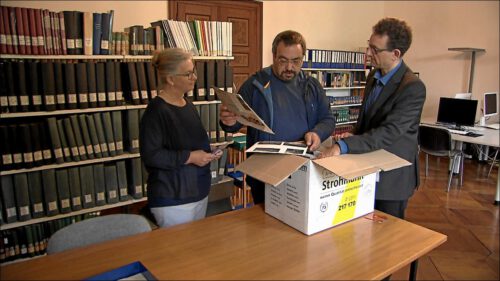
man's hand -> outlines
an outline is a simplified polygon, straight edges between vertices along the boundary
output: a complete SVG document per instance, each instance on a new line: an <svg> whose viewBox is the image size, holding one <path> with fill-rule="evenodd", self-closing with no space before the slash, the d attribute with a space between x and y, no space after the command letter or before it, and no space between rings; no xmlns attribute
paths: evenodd
<svg viewBox="0 0 500 281"><path fill-rule="evenodd" d="M340 155L340 146L336 143L329 148L320 153L320 155L316 158L322 158L329 157L337 155Z"/></svg>
<svg viewBox="0 0 500 281"><path fill-rule="evenodd" d="M196 151L191 151L188 159L185 164L193 164L198 166L201 167L205 166L211 162L212 160L220 158L220 156L217 156L211 153L206 153L205 151L201 150L194 150Z"/></svg>
<svg viewBox="0 0 500 281"><path fill-rule="evenodd" d="M230 111L228 109L225 105L221 104L219 117L220 117L221 122L227 126L232 126L236 124L237 120L237 115Z"/></svg>
<svg viewBox="0 0 500 281"><path fill-rule="evenodd" d="M335 135L334 138L335 141L339 141L340 139L347 138L353 135L352 133L346 132L344 133L342 133L338 135Z"/></svg>
<svg viewBox="0 0 500 281"><path fill-rule="evenodd" d="M304 139L306 143L306 144L309 148L310 151L314 151L318 149L321 143L321 140L318 134L314 132L308 132L304 135Z"/></svg>

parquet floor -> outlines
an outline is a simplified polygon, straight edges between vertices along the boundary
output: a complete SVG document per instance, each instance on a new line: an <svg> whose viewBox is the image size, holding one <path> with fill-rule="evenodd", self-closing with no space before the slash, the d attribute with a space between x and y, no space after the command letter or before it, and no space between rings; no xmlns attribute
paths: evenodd
<svg viewBox="0 0 500 281"><path fill-rule="evenodd" d="M465 160L464 169L465 173L463 186L458 190L458 177L454 177L450 192L446 193L448 160L429 157L429 176L425 178L425 161L421 156L421 185L410 200L406 213L407 220L447 235L447 242L420 259L418 267L417 280L499 280L499 206L493 205L497 182L498 166L493 168L491 175L487 177L489 164L482 164L472 160ZM408 280L409 266L393 274L391 280Z"/></svg>

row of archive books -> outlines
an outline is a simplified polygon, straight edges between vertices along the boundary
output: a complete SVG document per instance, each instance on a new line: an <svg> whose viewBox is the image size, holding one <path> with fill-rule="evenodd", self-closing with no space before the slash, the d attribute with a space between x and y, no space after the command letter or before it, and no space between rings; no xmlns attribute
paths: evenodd
<svg viewBox="0 0 500 281"><path fill-rule="evenodd" d="M334 88L341 87L345 87L364 86L366 83L366 76L364 72L343 72L321 71L306 71L306 75L312 76L318 80L323 87L330 87Z"/></svg>
<svg viewBox="0 0 500 281"><path fill-rule="evenodd" d="M206 131L211 143L232 142L233 138L231 133L227 133L223 131L220 125L219 118L220 109L221 103L211 103L209 104L196 104L195 107L200 117L203 126Z"/></svg>
<svg viewBox="0 0 500 281"><path fill-rule="evenodd" d="M68 213L81 210L135 199L139 199L147 196L147 183L148 173L140 158L136 157L131 159L73 167L28 172L1 176L0 224L16 222ZM219 183L227 172L227 160L228 150L224 149L221 158L210 163L211 177L212 184Z"/></svg>
<svg viewBox="0 0 500 281"><path fill-rule="evenodd" d="M230 22L193 20L188 22L171 20L161 20L151 23L151 24L157 31L161 29L164 31L156 34L156 39L161 41L158 45L162 45L166 48L181 48L190 51L195 55L204 56L232 56L232 23ZM141 34L140 30L141 26L129 27L129 36L131 55L134 51L141 55L140 45L145 45L139 39L137 43L138 48L133 48L132 34L138 29L137 34Z"/></svg>
<svg viewBox="0 0 500 281"><path fill-rule="evenodd" d="M68 109L82 109L99 107L120 106L125 102L136 105L145 104L158 95L159 77L150 62L120 62L114 61L98 62L92 61L76 63L56 61L52 62L22 61L0 61L0 108L2 113L37 111L43 110L48 111ZM222 60L196 61L196 68L199 75L195 85L195 89L187 95L193 101L215 100L215 93L211 85L231 92L233 81L233 73L232 68L227 61Z"/></svg>
<svg viewBox="0 0 500 281"><path fill-rule="evenodd" d="M0 140L3 144L1 150L2 159L1 166L3 170L30 168L55 163L59 164L67 162L116 156L123 154L125 150L130 153L139 153L139 124L141 116L145 109L135 110L117 111L75 115L59 118L53 117L47 118L45 122L36 121L29 123L0 125Z"/></svg>
<svg viewBox="0 0 500 281"><path fill-rule="evenodd" d="M365 69L366 55L362 52L331 50L312 49L308 49L305 55L303 67L306 68L324 68L347 69Z"/></svg>
<svg viewBox="0 0 500 281"><path fill-rule="evenodd" d="M113 38L112 36L114 12L112 10L106 13L95 13L75 11L69 11L55 12L44 9L38 9L2 6L0 26L0 36L5 38L0 45L0 52L4 54L39 55L79 55L83 54L90 55L107 55L111 54L110 44Z"/></svg>
<svg viewBox="0 0 500 281"><path fill-rule="evenodd" d="M350 124L343 124L345 125L340 125L336 126L336 127L333 133L332 132L332 136L340 135L344 133L352 133L354 129L354 125Z"/></svg>
<svg viewBox="0 0 500 281"><path fill-rule="evenodd" d="M46 222L25 226L14 229L6 230L2 232L0 242L0 263L3 263L19 259L34 257L45 254L49 238L58 230L71 224L87 219L99 216L99 212L92 212L86 214L78 215Z"/></svg>
<svg viewBox="0 0 500 281"><path fill-rule="evenodd" d="M5 175L1 177L3 206L2 211L4 222L9 223L57 215L129 200L133 198L138 200L147 194L147 173L139 157L125 160L74 167L36 171L11 175Z"/></svg>
<svg viewBox="0 0 500 281"><path fill-rule="evenodd" d="M334 116L337 123L348 122L357 121L358 117L359 117L360 109L358 108L343 108L341 109L331 109L332 113Z"/></svg>
<svg viewBox="0 0 500 281"><path fill-rule="evenodd" d="M331 106L344 105L357 104L361 104L363 97L361 96L343 96L335 97L329 96L329 102Z"/></svg>

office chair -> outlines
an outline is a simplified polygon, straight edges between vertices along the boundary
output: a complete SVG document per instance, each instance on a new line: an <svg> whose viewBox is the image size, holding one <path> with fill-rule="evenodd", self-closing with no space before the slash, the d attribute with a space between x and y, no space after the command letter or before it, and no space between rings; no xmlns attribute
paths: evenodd
<svg viewBox="0 0 500 281"><path fill-rule="evenodd" d="M462 150L452 150L452 141L450 132L443 128L420 125L419 130L419 144L420 150L426 154L425 165L425 175L427 178L428 172L428 156L431 155L439 157L448 157L452 163L449 175L447 188L447 192L449 192L454 169L458 163L459 166L460 181L459 185L463 185L463 162L464 156Z"/></svg>
<svg viewBox="0 0 500 281"><path fill-rule="evenodd" d="M57 231L50 237L47 248L47 254L52 254L73 248L85 246L96 243L116 239L122 237L136 234L151 231L151 227L148 221L143 216L128 214L113 214L89 219L76 223L72 224Z"/></svg>

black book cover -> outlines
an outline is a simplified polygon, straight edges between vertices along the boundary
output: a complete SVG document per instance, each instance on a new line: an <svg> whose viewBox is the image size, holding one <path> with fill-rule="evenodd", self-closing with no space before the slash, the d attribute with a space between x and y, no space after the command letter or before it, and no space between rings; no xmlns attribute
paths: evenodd
<svg viewBox="0 0 500 281"><path fill-rule="evenodd" d="M142 179L141 162L140 158L134 158L126 161L127 163L127 172L128 190L129 194L135 199L139 199L143 197Z"/></svg>
<svg viewBox="0 0 500 281"><path fill-rule="evenodd" d="M30 202L28 183L28 178L26 173L20 173L18 174L14 174L14 180L15 192L16 202L18 217L19 221L25 221L31 219Z"/></svg>
<svg viewBox="0 0 500 281"><path fill-rule="evenodd" d="M216 84L215 82L215 87L219 88L219 89L224 91L225 87L225 61L221 60L215 62L216 72L215 71L216 76L215 78Z"/></svg>
<svg viewBox="0 0 500 281"><path fill-rule="evenodd" d="M215 65L215 61L212 60L207 62L206 77L206 97L208 101L211 101L215 99L215 91L212 87L216 85L216 80L215 82L216 74L215 76L216 70Z"/></svg>
<svg viewBox="0 0 500 281"><path fill-rule="evenodd" d="M65 163L66 162L71 162L72 160L71 148L68 141L65 130L63 119L60 119L56 121L57 123L57 127L59 134L62 150Z"/></svg>
<svg viewBox="0 0 500 281"><path fill-rule="evenodd" d="M43 161L44 164L49 164L54 162L55 158L53 157L51 140L50 131L47 124L43 122L42 121L39 125L40 139L41 141ZM57 128L57 122L56 124L55 122L56 126ZM60 151L61 151L62 154L62 148Z"/></svg>
<svg viewBox="0 0 500 281"><path fill-rule="evenodd" d="M124 88L124 92L125 98L131 103L135 105L141 104L140 103L140 99L138 82L138 78L136 70L135 63L133 62L127 62L127 76L126 81L128 81L127 85L128 85L126 93Z"/></svg>
<svg viewBox="0 0 500 281"><path fill-rule="evenodd" d="M110 34L112 32L110 24L111 13L102 13L101 16L101 32L102 30L100 54L102 55L106 55L110 54L109 46L110 44L109 40Z"/></svg>
<svg viewBox="0 0 500 281"><path fill-rule="evenodd" d="M115 111L111 112L112 125L113 129L113 134L116 146L116 154L118 155L123 154L123 143L122 112L120 111Z"/></svg>
<svg viewBox="0 0 500 281"><path fill-rule="evenodd" d="M76 41L75 43L76 35L76 17L73 11L63 11L64 17L64 21L66 37L67 54L70 55L75 55L76 53Z"/></svg>
<svg viewBox="0 0 500 281"><path fill-rule="evenodd" d="M13 145L9 137L8 127L4 125L0 126L0 143L3 145L0 145L0 151L2 159L1 160L1 166L2 170L9 170L13 168L13 160L12 149Z"/></svg>
<svg viewBox="0 0 500 281"><path fill-rule="evenodd" d="M26 66L28 86L28 94L30 98L31 110L34 111L38 111L42 110L41 82L41 75L39 75L40 69L40 63L31 61L29 61Z"/></svg>
<svg viewBox="0 0 500 281"><path fill-rule="evenodd" d="M77 115L72 115L68 118L70 118L71 124L73 131L81 160L87 160L87 153L85 145L83 139L80 126Z"/></svg>
<svg viewBox="0 0 500 281"><path fill-rule="evenodd" d="M142 62L136 62L136 71L138 79L138 86L140 99L142 104L147 104L149 101L147 85L146 73L145 72L144 63Z"/></svg>
<svg viewBox="0 0 500 281"><path fill-rule="evenodd" d="M94 62L88 61L90 62L86 62L87 77L88 85L88 95L89 107L93 108L97 107L97 94L96 73L96 63Z"/></svg>
<svg viewBox="0 0 500 281"><path fill-rule="evenodd" d="M127 175L126 165L124 160L122 160L116 162L117 172L118 185L119 195L119 201L124 201L129 200L128 190Z"/></svg>
<svg viewBox="0 0 500 281"><path fill-rule="evenodd" d="M63 65L64 73L65 88L66 96L67 108L70 109L74 109L78 108L77 97L76 87L75 74L75 64L73 63L67 63Z"/></svg>
<svg viewBox="0 0 500 281"><path fill-rule="evenodd" d="M103 122L105 137L107 145L108 143L108 148L110 156L116 156L116 146L113 132L113 128L111 118L110 112L103 112L101 117Z"/></svg>
<svg viewBox="0 0 500 281"><path fill-rule="evenodd" d="M118 187L117 170L115 165L113 164L108 164L104 166L106 190L106 195L107 203L109 204L116 203L119 201L118 194Z"/></svg>
<svg viewBox="0 0 500 281"><path fill-rule="evenodd" d="M6 75L5 62L1 61L0 62L0 113L4 113L8 112L9 108L8 100L7 87L7 79Z"/></svg>
<svg viewBox="0 0 500 281"><path fill-rule="evenodd" d="M61 62L56 61L54 64L55 87L55 91L57 108L61 110L66 108L66 99L64 83L64 76L63 67Z"/></svg>
<svg viewBox="0 0 500 281"><path fill-rule="evenodd" d="M116 98L116 104L119 105L123 105L124 102L122 85L121 72L121 63L119 62L114 62L115 66L114 65L115 74L115 78Z"/></svg>
<svg viewBox="0 0 500 281"><path fill-rule="evenodd" d="M95 202L97 206L101 206L106 204L106 189L105 182L104 169L104 165L101 163L97 164L93 165L94 180Z"/></svg>
<svg viewBox="0 0 500 281"><path fill-rule="evenodd" d="M202 101L206 99L207 92L206 83L206 63L203 61L197 61L196 64L197 75L197 79L195 87L197 90L194 94L194 100L197 101Z"/></svg>
<svg viewBox="0 0 500 281"><path fill-rule="evenodd" d="M226 62L225 73L225 91L232 93L236 89L233 89L233 69L229 62Z"/></svg>
<svg viewBox="0 0 500 281"><path fill-rule="evenodd" d="M81 160L79 150L74 133L71 122L70 118L65 118L63 119L62 119L64 127L64 131L67 139L67 141L70 151L72 158L75 161L79 161Z"/></svg>
<svg viewBox="0 0 500 281"><path fill-rule="evenodd" d="M17 213L15 197L13 177L12 175L6 175L1 177L1 193L3 202L4 216L6 222L8 223L17 222Z"/></svg>
<svg viewBox="0 0 500 281"><path fill-rule="evenodd" d="M86 116L82 114L78 116L78 122L80 127L83 140L83 144L84 144L87 155L89 159L94 159L94 152L92 142L90 137L89 130L87 123Z"/></svg>
<svg viewBox="0 0 500 281"><path fill-rule="evenodd" d="M86 165L88 166L83 166L79 168L80 174L80 179L85 179L80 181L81 188L82 192L82 196L83 202L82 201L83 208L88 208L95 207L95 195L94 186L95 182L94 179L94 175L92 165Z"/></svg>
<svg viewBox="0 0 500 281"><path fill-rule="evenodd" d="M77 56L78 55L82 55L83 53L83 39L84 35L83 28L83 12L77 11L72 12L74 13L76 29L75 46Z"/></svg>
<svg viewBox="0 0 500 281"><path fill-rule="evenodd" d="M56 110L55 91L55 85L54 66L52 62L41 62L42 80L42 89L43 103L45 110L50 111Z"/></svg>
<svg viewBox="0 0 500 281"><path fill-rule="evenodd" d="M56 177L54 169L42 170L42 177L44 200L44 205L47 216L51 216L59 214L58 200L57 196Z"/></svg>
<svg viewBox="0 0 500 281"><path fill-rule="evenodd" d="M107 142L105 133L104 131L102 119L100 113L94 113L93 116L95 126L97 133L97 135L101 149L102 156L104 157L108 157L110 156Z"/></svg>
<svg viewBox="0 0 500 281"><path fill-rule="evenodd" d="M105 107L106 105L106 79L105 68L105 64L101 62L97 62L99 63L96 63L96 76L97 96L97 101L98 107Z"/></svg>
<svg viewBox="0 0 500 281"><path fill-rule="evenodd" d="M67 169L57 169L56 172L57 191L58 195L59 208L61 213L67 213L71 212L70 195L70 189L68 173Z"/></svg>
<svg viewBox="0 0 500 281"><path fill-rule="evenodd" d="M102 158L103 156L101 152L101 148L98 136L97 135L97 131L95 126L95 122L93 116L94 115L80 115L80 118L85 118L88 129L88 131L90 138L95 158Z"/></svg>
<svg viewBox="0 0 500 281"><path fill-rule="evenodd" d="M33 154L33 165L36 166L40 166L44 164L43 153L43 149L42 147L44 139L43 141L40 131L40 129L41 123L32 123L30 124L29 125L30 131L30 135L31 137L30 142Z"/></svg>
<svg viewBox="0 0 500 281"><path fill-rule="evenodd" d="M33 218L37 218L45 216L45 213L43 201L42 176L40 170L34 172L28 173L28 180L30 200L31 209Z"/></svg>
<svg viewBox="0 0 500 281"><path fill-rule="evenodd" d="M31 141L31 137L30 128L29 124L19 124L18 127L19 138L21 149L23 161L23 167L27 168L31 168L34 167L33 148Z"/></svg>
<svg viewBox="0 0 500 281"><path fill-rule="evenodd" d="M135 109L136 110L127 110L126 113L126 117L127 129L125 133L126 146L127 150L131 153L139 153L139 111Z"/></svg>
<svg viewBox="0 0 500 281"><path fill-rule="evenodd" d="M55 159L55 162L59 164L64 162L64 158L63 149L56 119L55 117L49 117L51 118L47 118L48 130L48 131L50 138L50 142Z"/></svg>
<svg viewBox="0 0 500 281"><path fill-rule="evenodd" d="M154 68L151 63L152 62L144 62L147 78L148 85L147 86L151 100L157 96L157 90L158 86L157 85L155 72ZM191 97L191 102L192 100L192 95Z"/></svg>
<svg viewBox="0 0 500 281"><path fill-rule="evenodd" d="M68 168L69 185L70 189L71 206L73 211L76 211L82 209L82 203L81 192L80 179L79 168L77 167Z"/></svg>
<svg viewBox="0 0 500 281"><path fill-rule="evenodd" d="M21 141L21 136L19 135L19 131L18 126L14 125L9 125L8 134L9 132L9 139L12 143L13 168L15 169L19 169L23 167L23 150L22 152L23 147Z"/></svg>
<svg viewBox="0 0 500 281"><path fill-rule="evenodd" d="M107 105L110 106L116 106L116 95L115 76L115 72L114 68L115 66L114 62L108 60L105 64L105 71L106 85L107 101Z"/></svg>
<svg viewBox="0 0 500 281"><path fill-rule="evenodd" d="M84 63L77 63L76 66L76 83L78 98L78 108L83 109L85 109L89 107L88 96L88 86L87 75L86 64Z"/></svg>
<svg viewBox="0 0 500 281"><path fill-rule="evenodd" d="M16 79L15 79L13 63L11 62L5 62L4 66L5 70L6 84L6 91L8 99L8 106L9 112L13 113L18 111L19 101L18 102L18 97L16 94L15 83Z"/></svg>
<svg viewBox="0 0 500 281"><path fill-rule="evenodd" d="M25 112L29 111L30 106L30 102L28 94L27 85L27 79L26 74L25 63L21 61L15 64L16 78L15 82L16 92L18 96L19 105L18 110L19 108L19 111Z"/></svg>

